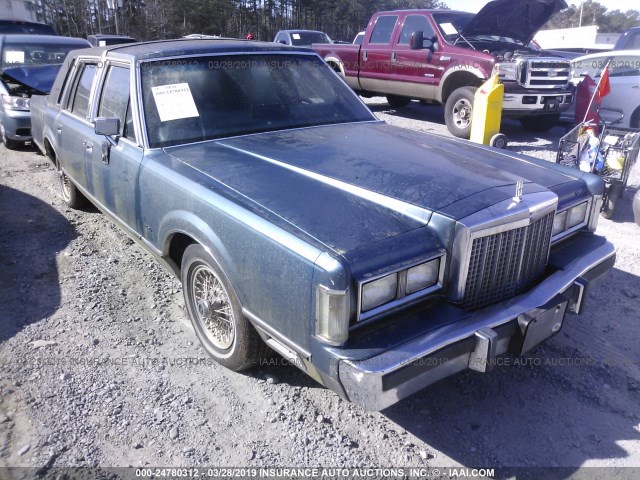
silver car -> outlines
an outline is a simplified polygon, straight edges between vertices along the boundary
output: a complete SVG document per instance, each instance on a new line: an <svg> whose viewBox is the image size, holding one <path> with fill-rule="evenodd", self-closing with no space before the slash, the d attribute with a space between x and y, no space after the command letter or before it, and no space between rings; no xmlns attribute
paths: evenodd
<svg viewBox="0 0 640 480"><path fill-rule="evenodd" d="M607 122L621 127L634 128L640 128L640 50L626 50L604 52L582 56L572 60L572 84L577 85L588 75L598 83L605 67L609 65L609 80L611 91L601 100L601 118Z"/></svg>

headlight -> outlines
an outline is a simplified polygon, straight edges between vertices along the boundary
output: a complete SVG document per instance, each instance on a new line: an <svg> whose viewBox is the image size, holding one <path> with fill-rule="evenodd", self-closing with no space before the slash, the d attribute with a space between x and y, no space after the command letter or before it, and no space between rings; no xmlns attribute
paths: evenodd
<svg viewBox="0 0 640 480"><path fill-rule="evenodd" d="M316 307L316 331L317 335L327 342L333 344L338 345L344 343L348 337L348 333L350 309L350 294L349 290L332 290L320 285L317 290Z"/></svg>
<svg viewBox="0 0 640 480"><path fill-rule="evenodd" d="M366 311L393 300L396 297L398 278L397 272L374 281L364 284L362 290L362 311Z"/></svg>
<svg viewBox="0 0 640 480"><path fill-rule="evenodd" d="M565 229L566 220L567 216L567 211L565 211L555 215L554 219L552 236L554 236L564 231Z"/></svg>
<svg viewBox="0 0 640 480"><path fill-rule="evenodd" d="M504 80L517 80L517 64L514 62L510 62L508 63L496 63L493 68L493 74L498 74L499 79Z"/></svg>
<svg viewBox="0 0 640 480"><path fill-rule="evenodd" d="M562 212L556 214L554 218L553 229L552 236L556 236L577 226L586 222L588 213L588 202L583 202Z"/></svg>
<svg viewBox="0 0 640 480"><path fill-rule="evenodd" d="M30 99L25 97L15 97L7 95L2 95L2 103L4 108L8 110L23 111L30 111Z"/></svg>
<svg viewBox="0 0 640 480"><path fill-rule="evenodd" d="M406 293L409 294L427 288L436 284L439 277L440 258L436 259L408 269L407 276Z"/></svg>
<svg viewBox="0 0 640 480"><path fill-rule="evenodd" d="M566 229L571 228L584 222L586 218L587 212L587 202L584 202L575 207L568 210Z"/></svg>

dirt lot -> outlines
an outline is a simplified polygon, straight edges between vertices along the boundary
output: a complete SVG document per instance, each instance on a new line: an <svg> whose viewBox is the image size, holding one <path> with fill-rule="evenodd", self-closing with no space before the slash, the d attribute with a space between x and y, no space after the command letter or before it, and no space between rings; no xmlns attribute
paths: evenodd
<svg viewBox="0 0 640 480"><path fill-rule="evenodd" d="M47 159L28 147L15 153L0 146L0 466L191 466L206 465L251 466L403 467L414 466L448 467L569 466L559 477L568 477L580 466L640 466L640 228L632 222L631 197L640 184L640 166L633 172L628 190L613 221L601 219L599 230L618 246L618 260L606 283L592 293L587 314L568 317L561 333L517 363L513 357L489 374L467 372L441 382L379 413L369 413L349 404L276 357L247 374L232 373L211 362L199 346L184 309L180 284L155 264L153 260L96 210L76 211L67 208L59 196L54 171ZM367 101L382 120L416 130L446 134L440 109L415 103L401 112L392 111L381 99ZM516 122L504 123L513 150L552 160L562 128L541 135L524 132Z"/></svg>

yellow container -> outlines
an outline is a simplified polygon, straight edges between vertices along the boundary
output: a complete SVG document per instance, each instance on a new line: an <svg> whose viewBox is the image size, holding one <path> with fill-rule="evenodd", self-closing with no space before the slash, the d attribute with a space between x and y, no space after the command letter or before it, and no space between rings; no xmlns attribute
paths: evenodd
<svg viewBox="0 0 640 480"><path fill-rule="evenodd" d="M480 87L475 93L473 109L470 140L474 142L489 145L492 138L499 133L500 129L504 89L504 85L499 83L497 74L495 74Z"/></svg>
<svg viewBox="0 0 640 480"><path fill-rule="evenodd" d="M623 152L619 150L612 150L607 151L606 161L606 165L609 169L621 171L624 165L625 157Z"/></svg>

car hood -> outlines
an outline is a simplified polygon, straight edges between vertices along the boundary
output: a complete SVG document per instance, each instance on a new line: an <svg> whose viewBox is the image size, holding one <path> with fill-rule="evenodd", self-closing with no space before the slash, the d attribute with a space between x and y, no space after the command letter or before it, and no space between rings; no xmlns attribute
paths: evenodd
<svg viewBox="0 0 640 480"><path fill-rule="evenodd" d="M485 35L502 36L520 40L524 45L528 45L536 33L549 19L552 15L568 6L564 0L495 0L488 3L474 16L461 33L464 36Z"/></svg>
<svg viewBox="0 0 640 480"><path fill-rule="evenodd" d="M515 196L515 184L522 179L525 183L525 193L573 182L585 186L572 177L539 166L521 157L513 157L495 149L483 148L466 141L449 139L372 122L356 124L317 127L245 136L164 149L172 157L226 186L247 201L257 204L340 253L427 225L434 211L456 220Z"/></svg>
<svg viewBox="0 0 640 480"><path fill-rule="evenodd" d="M0 72L1 75L7 77L10 81L14 81L26 86L42 94L49 94L61 65L41 65L39 66L24 66L3 68Z"/></svg>

